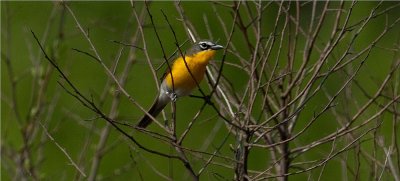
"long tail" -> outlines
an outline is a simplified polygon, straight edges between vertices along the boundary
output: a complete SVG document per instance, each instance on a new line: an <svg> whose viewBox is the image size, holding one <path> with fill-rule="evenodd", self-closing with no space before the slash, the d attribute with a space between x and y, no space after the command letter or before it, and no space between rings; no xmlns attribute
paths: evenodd
<svg viewBox="0 0 400 181"><path fill-rule="evenodd" d="M168 99L166 99L162 97L158 97L148 112L151 115L155 118L164 108L168 103L169 102ZM146 128L152 121L151 117L146 114L145 114L143 118L142 117L141 121L136 125L141 128Z"/></svg>

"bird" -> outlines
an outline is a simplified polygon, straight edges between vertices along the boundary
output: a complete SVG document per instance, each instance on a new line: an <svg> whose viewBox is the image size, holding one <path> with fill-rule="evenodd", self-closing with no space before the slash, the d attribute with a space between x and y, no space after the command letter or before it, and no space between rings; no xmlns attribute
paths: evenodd
<svg viewBox="0 0 400 181"><path fill-rule="evenodd" d="M209 63L216 53L216 51L225 48L221 45L219 45L212 41L208 40L202 40L194 43L190 49L174 60L171 66L169 66L163 76L158 96L149 110L147 114L144 115L137 125L138 128L145 128L152 123L153 120L148 114L155 118L164 108L166 105L172 101L176 101L177 98L185 96L190 95L193 89L197 87L204 77L206 67Z"/></svg>

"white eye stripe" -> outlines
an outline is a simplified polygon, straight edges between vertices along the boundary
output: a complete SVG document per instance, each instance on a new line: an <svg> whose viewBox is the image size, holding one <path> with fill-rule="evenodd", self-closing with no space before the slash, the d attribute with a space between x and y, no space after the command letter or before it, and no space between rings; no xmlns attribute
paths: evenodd
<svg viewBox="0 0 400 181"><path fill-rule="evenodd" d="M209 49L212 45L213 47L214 43L207 41L201 41L203 42L199 42L198 44L202 50L204 50Z"/></svg>
<svg viewBox="0 0 400 181"><path fill-rule="evenodd" d="M202 44L209 45L210 46L214 45L214 43L207 41L200 41L202 42L197 43L201 45Z"/></svg>
<svg viewBox="0 0 400 181"><path fill-rule="evenodd" d="M208 46L205 44L200 44L200 48L204 50L205 48L206 50Z"/></svg>

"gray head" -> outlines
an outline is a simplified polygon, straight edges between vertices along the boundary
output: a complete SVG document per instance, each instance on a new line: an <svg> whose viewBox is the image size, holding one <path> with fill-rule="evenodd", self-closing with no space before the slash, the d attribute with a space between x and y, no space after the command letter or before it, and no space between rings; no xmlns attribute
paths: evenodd
<svg viewBox="0 0 400 181"><path fill-rule="evenodd" d="M218 50L224 48L222 45L219 45L213 42L213 41L206 40L203 40L196 42L192 47L187 53L188 55L192 55L202 51Z"/></svg>

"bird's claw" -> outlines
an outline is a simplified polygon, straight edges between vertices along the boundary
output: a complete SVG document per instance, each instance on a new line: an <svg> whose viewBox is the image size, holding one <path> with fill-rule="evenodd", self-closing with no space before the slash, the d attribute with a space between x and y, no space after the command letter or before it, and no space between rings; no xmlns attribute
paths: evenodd
<svg viewBox="0 0 400 181"><path fill-rule="evenodd" d="M177 94L173 92L167 92L167 94L171 100L172 102L176 102L177 98Z"/></svg>

